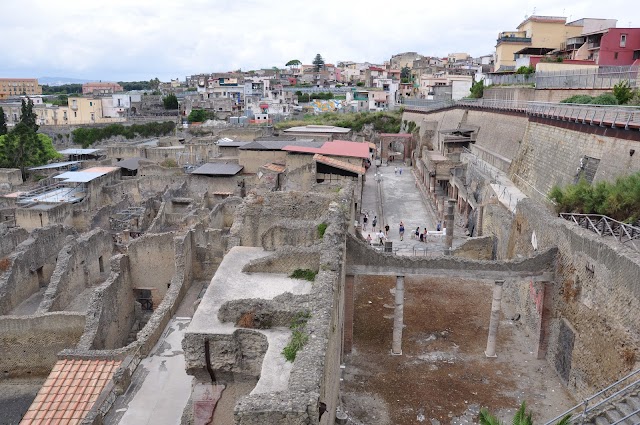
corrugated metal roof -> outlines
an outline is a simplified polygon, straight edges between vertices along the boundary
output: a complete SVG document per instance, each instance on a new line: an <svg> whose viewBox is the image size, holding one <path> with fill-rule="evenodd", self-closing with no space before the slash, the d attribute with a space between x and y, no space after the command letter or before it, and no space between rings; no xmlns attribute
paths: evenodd
<svg viewBox="0 0 640 425"><path fill-rule="evenodd" d="M49 169L61 168L80 163L80 161L66 161L68 162L51 163L51 164L35 167L34 167L27 169L31 171Z"/></svg>
<svg viewBox="0 0 640 425"><path fill-rule="evenodd" d="M66 149L58 152L61 154L66 155L90 155L95 153L101 151L101 149Z"/></svg>
<svg viewBox="0 0 640 425"><path fill-rule="evenodd" d="M313 158L316 161L330 166L362 175L365 174L366 170L364 166L359 166L343 161L332 158L319 154L315 154Z"/></svg>
<svg viewBox="0 0 640 425"><path fill-rule="evenodd" d="M292 127L288 129L284 130L284 132L294 132L317 133L348 133L352 130L350 128L346 128L333 126L321 125L308 125L304 126Z"/></svg>
<svg viewBox="0 0 640 425"><path fill-rule="evenodd" d="M120 161L115 163L115 166L129 170L137 170L139 167L139 161L147 159L140 157L133 157L135 158L131 158Z"/></svg>
<svg viewBox="0 0 640 425"><path fill-rule="evenodd" d="M89 182L95 179L118 169L117 167L94 167L82 171L68 172L63 173L52 178L62 180L65 182L72 183L84 183Z"/></svg>
<svg viewBox="0 0 640 425"><path fill-rule="evenodd" d="M324 142L308 141L295 141L277 140L272 141L255 141L248 144L238 148L241 150L259 150L263 151L284 150L283 148L286 146L295 146L313 148L320 148Z"/></svg>
<svg viewBox="0 0 640 425"><path fill-rule="evenodd" d="M215 175L232 176L238 174L244 167L237 164L227 163L207 163L194 170L191 174L208 175Z"/></svg>

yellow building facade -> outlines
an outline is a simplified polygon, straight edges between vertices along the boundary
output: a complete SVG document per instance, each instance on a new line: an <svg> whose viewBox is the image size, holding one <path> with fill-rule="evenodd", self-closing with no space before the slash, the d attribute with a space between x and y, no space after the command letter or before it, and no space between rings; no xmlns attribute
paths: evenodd
<svg viewBox="0 0 640 425"><path fill-rule="evenodd" d="M39 84L37 79L21 78L0 78L0 99L5 99L13 96L28 95L26 96L42 94L42 88Z"/></svg>
<svg viewBox="0 0 640 425"><path fill-rule="evenodd" d="M498 37L496 47L496 58L495 71L508 70L516 65L516 53L525 48L537 48L560 49L563 44L568 38L580 36L582 32L583 26L572 24L566 25L566 17L535 16L531 16L524 21L517 27L517 31L509 31L501 32Z"/></svg>

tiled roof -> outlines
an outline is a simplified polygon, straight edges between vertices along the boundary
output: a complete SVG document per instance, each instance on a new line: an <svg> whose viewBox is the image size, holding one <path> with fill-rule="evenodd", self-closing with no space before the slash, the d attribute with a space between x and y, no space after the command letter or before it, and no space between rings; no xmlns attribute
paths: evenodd
<svg viewBox="0 0 640 425"><path fill-rule="evenodd" d="M325 142L321 148L313 148L293 146L285 146L282 150L294 152L317 153L323 155L338 156L353 157L357 157L365 159L369 157L369 147L368 143L334 140L336 141Z"/></svg>
<svg viewBox="0 0 640 425"><path fill-rule="evenodd" d="M264 168L268 170L273 171L277 173L281 173L285 171L286 167L285 165L273 163L269 163L262 166L262 168Z"/></svg>
<svg viewBox="0 0 640 425"><path fill-rule="evenodd" d="M110 380L121 361L109 360L95 360L70 359L66 360L58 360L29 409L22 419L19 425L61 424L70 425L79 424L91 409L101 392Z"/></svg>
<svg viewBox="0 0 640 425"><path fill-rule="evenodd" d="M315 154L313 158L316 161L330 166L362 175L365 174L366 171L365 167L359 166L343 161L332 158L319 154Z"/></svg>

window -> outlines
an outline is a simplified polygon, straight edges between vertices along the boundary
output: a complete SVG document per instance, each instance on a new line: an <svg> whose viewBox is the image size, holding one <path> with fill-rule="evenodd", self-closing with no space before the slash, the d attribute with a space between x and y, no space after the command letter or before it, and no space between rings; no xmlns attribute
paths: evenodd
<svg viewBox="0 0 640 425"><path fill-rule="evenodd" d="M633 60L635 60L640 59L640 50L635 50L633 53Z"/></svg>
<svg viewBox="0 0 640 425"><path fill-rule="evenodd" d="M627 34L621 34L620 39L620 47L626 47L626 44Z"/></svg>
<svg viewBox="0 0 640 425"><path fill-rule="evenodd" d="M93 106L93 104L90 100L90 106Z"/></svg>
<svg viewBox="0 0 640 425"><path fill-rule="evenodd" d="M77 112L74 111L74 117L77 117Z"/></svg>
<svg viewBox="0 0 640 425"><path fill-rule="evenodd" d="M615 52L614 55L614 59L616 59L617 61L618 57L618 52Z"/></svg>

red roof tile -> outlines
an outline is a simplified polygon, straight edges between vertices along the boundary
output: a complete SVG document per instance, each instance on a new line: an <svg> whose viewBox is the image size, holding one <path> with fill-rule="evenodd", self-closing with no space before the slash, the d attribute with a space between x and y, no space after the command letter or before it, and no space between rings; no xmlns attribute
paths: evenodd
<svg viewBox="0 0 640 425"><path fill-rule="evenodd" d="M273 171L277 173L282 173L285 171L286 167L285 165L273 163L269 163L262 166L262 168L264 168L268 170Z"/></svg>
<svg viewBox="0 0 640 425"><path fill-rule="evenodd" d="M121 362L112 360L86 360L71 359L67 360L59 360L54 366L50 374L38 393L26 414L22 418L20 425L53 424L58 423L63 424L79 424L89 411L102 391L110 380Z"/></svg>
<svg viewBox="0 0 640 425"><path fill-rule="evenodd" d="M320 154L315 154L313 158L315 161L337 168L355 173L360 175L365 174L366 170L365 167L360 166L349 163L345 161L338 160L334 158L327 157Z"/></svg>
<svg viewBox="0 0 640 425"><path fill-rule="evenodd" d="M335 156L356 157L365 159L369 158L369 147L368 143L344 141L340 140L324 142L321 148L288 145L281 149L285 151L298 152L315 153L330 156Z"/></svg>

